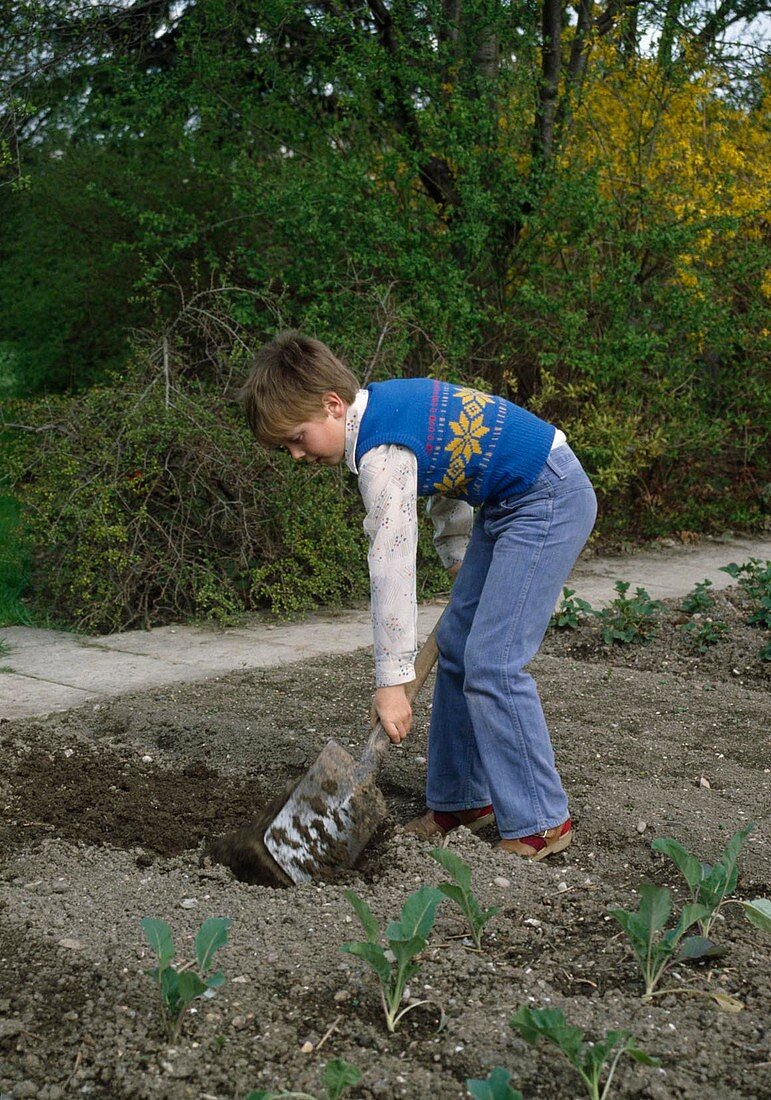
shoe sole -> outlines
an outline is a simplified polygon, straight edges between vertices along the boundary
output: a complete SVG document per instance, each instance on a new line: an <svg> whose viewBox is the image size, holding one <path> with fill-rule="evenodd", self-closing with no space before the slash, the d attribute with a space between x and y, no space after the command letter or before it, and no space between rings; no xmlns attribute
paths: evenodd
<svg viewBox="0 0 771 1100"><path fill-rule="evenodd" d="M475 834L487 826L495 824L495 814L491 813L464 825L454 827L446 831L441 830L437 825L436 831L409 830L405 827L403 831L417 837L422 840L442 840L448 837L460 827L466 828L471 832Z"/></svg>
<svg viewBox="0 0 771 1100"><path fill-rule="evenodd" d="M535 862L543 859L550 855L558 853L566 849L570 844L572 840L572 829L565 834L530 857L526 857Z"/></svg>

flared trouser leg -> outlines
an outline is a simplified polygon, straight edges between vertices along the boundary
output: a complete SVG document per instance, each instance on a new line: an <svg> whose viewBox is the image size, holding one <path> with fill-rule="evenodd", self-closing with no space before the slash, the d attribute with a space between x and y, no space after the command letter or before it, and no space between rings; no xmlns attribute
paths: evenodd
<svg viewBox="0 0 771 1100"><path fill-rule="evenodd" d="M526 668L538 649L565 581L594 524L597 503L590 482L568 446L553 451L535 484L523 494L481 509L438 636L439 657L429 737L427 805L434 810L454 811L493 804L500 834L504 837L526 836L561 824L568 815L567 798L557 770L552 745L536 685Z"/></svg>

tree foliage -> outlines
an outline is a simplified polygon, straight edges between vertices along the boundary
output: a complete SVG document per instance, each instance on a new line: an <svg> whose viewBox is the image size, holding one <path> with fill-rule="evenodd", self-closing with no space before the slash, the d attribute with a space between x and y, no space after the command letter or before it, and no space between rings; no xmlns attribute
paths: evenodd
<svg viewBox="0 0 771 1100"><path fill-rule="evenodd" d="M166 334L187 382L216 390L226 376L235 383L243 350L286 326L298 326L330 342L364 378L431 372L504 392L564 426L604 497L603 517L647 533L692 527L759 524L768 472L769 234L769 66L762 39L769 5L753 0L604 1L508 0L260 0L117 0L109 2L10 3L0 36L0 302L0 384L21 394L80 391L125 371L140 329ZM235 360L229 374L212 365L205 321L187 324L179 344L178 316L192 317L210 292L227 314Z"/></svg>

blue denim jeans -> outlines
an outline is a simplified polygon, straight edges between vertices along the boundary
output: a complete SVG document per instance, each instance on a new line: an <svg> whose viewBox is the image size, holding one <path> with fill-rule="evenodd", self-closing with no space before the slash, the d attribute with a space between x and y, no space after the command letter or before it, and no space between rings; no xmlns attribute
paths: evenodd
<svg viewBox="0 0 771 1100"><path fill-rule="evenodd" d="M596 498L589 480L571 449L566 444L552 451L534 484L527 491L500 502L482 506L475 518L472 535L437 637L439 656L430 727L426 799L429 809L451 812L493 804L500 835L506 839L527 836L561 824L568 816L567 798L556 768L553 749L535 682L525 669L539 648L564 583L593 526L596 516Z"/></svg>

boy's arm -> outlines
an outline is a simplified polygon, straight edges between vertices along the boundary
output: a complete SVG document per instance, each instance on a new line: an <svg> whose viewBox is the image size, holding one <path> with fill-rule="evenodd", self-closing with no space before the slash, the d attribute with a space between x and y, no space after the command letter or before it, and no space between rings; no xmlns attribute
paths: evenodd
<svg viewBox="0 0 771 1100"><path fill-rule="evenodd" d="M415 586L415 569L417 546L417 461L412 451L400 445L375 447L365 455L359 466L359 487L366 510L364 525L370 544L368 556L375 655L376 685L380 688L401 685L414 678L413 661L417 646L417 608Z"/></svg>
<svg viewBox="0 0 771 1100"><path fill-rule="evenodd" d="M472 507L464 501L437 494L428 499L426 510L432 521L434 528L433 542L442 563L452 576L456 574L462 562L471 533L474 515Z"/></svg>

